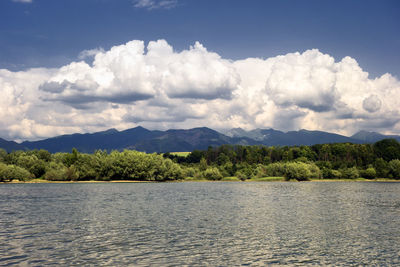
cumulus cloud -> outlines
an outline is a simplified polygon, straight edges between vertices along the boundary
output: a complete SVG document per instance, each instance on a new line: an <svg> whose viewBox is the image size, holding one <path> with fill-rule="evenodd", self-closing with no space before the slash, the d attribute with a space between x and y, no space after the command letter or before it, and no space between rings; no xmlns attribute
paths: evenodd
<svg viewBox="0 0 400 267"><path fill-rule="evenodd" d="M323 111L327 111L333 108L337 94L335 86L336 74L336 66L333 58L328 55L325 55L314 49L306 51L302 54L298 53L290 54L276 58L266 83L266 91L274 103L283 107L296 106L309 109L318 112Z"/></svg>
<svg viewBox="0 0 400 267"><path fill-rule="evenodd" d="M386 133L400 133L400 105L399 101L400 81L388 73L371 80L354 58L346 57L338 61L332 57L315 49L267 58L249 58L235 61L223 58L216 53L208 50L198 42L184 51L176 51L164 40L153 41L146 44L142 41L136 40L106 50L102 49L85 50L80 55L81 60L92 58L90 62L74 62L57 69L34 69L18 72L0 70L0 137L17 140L34 139L75 132L90 132L113 128L124 129L140 125L153 129L184 128L203 126L219 129L238 127L249 129L270 127L281 130L295 130L299 129L322 130L350 135L361 129L378 131Z"/></svg>
<svg viewBox="0 0 400 267"><path fill-rule="evenodd" d="M363 108L367 111L371 113L378 111L381 107L382 102L381 101L377 95L370 95L370 96L364 99L363 102Z"/></svg>
<svg viewBox="0 0 400 267"><path fill-rule="evenodd" d="M170 98L188 98L203 99L230 98L240 81L239 76L228 60L223 59L215 53L209 52L198 42L188 50L178 53L174 52L171 46L163 39L156 42L150 42L145 50L143 41L133 41L123 45L114 47L105 52L99 51L95 54L92 66L84 62L75 62L63 67L48 81L41 85L39 89L47 93L43 100L50 101L56 101L71 105L94 102L130 103L146 99L154 98L158 95L165 94Z"/></svg>
<svg viewBox="0 0 400 267"><path fill-rule="evenodd" d="M134 7L139 8L145 8L149 10L158 9L170 9L175 7L178 3L178 1L176 0L135 0L134 3Z"/></svg>
<svg viewBox="0 0 400 267"><path fill-rule="evenodd" d="M85 59L94 57L95 55L99 53L103 53L105 52L103 48L101 47L98 48L86 50L81 51L78 56L78 59L83 60Z"/></svg>

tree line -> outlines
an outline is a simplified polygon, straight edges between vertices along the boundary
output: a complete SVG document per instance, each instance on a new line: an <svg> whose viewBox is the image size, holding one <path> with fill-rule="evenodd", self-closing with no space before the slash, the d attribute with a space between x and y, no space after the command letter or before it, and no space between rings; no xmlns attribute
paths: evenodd
<svg viewBox="0 0 400 267"><path fill-rule="evenodd" d="M292 146L274 147L258 146L224 145L217 147L210 147L206 150L194 150L186 156L180 156L172 153L152 154L129 150L108 152L99 150L92 154L82 153L74 149L69 153L56 153L52 154L45 150L15 151L8 153L0 148L0 181L9 181L16 179L23 181L38 178L53 181L122 180L161 181L178 180L190 177L197 179L219 180L225 177L236 177L243 180L261 177L284 177L288 180L293 179L301 180L316 179L353 179L361 177L369 179L382 178L400 179L400 143L394 139L385 139L373 144L355 144L347 143L321 144L309 146Z"/></svg>
<svg viewBox="0 0 400 267"><path fill-rule="evenodd" d="M103 181L112 180L129 180L160 181L181 179L184 177L181 166L170 159L163 158L161 155L153 154L148 154L141 152L129 150L120 151L113 151L109 153L99 150L92 154L79 153L75 148L71 153L59 153L51 154L45 150L18 151L7 153L3 150L0 151L0 181L9 181L15 179L24 181L35 178L40 178L51 181L74 181L97 180Z"/></svg>
<svg viewBox="0 0 400 267"><path fill-rule="evenodd" d="M400 179L400 143L394 139L385 139L372 144L356 144L348 143L318 144L310 146L292 146L274 147L258 146L224 145L217 147L209 147L206 151L195 150L186 157L182 157L167 153L163 156L169 158L180 164L193 164L201 166L210 166L216 168L222 176L236 176L241 179L249 179L253 177L278 176L283 176L288 179L306 180L312 178L325 178L352 179L361 177L369 179L384 178Z"/></svg>

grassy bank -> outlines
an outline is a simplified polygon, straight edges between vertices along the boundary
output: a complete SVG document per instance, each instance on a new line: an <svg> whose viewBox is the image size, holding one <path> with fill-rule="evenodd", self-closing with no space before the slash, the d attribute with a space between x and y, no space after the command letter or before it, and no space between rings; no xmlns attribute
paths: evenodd
<svg viewBox="0 0 400 267"><path fill-rule="evenodd" d="M167 182L222 182L267 182L297 182L297 180L286 181L284 177L256 177L243 181L233 175L232 177L225 177L220 180L209 180L205 178L198 178L188 177L184 179L180 180L172 181ZM47 183L103 183L154 183L159 181L151 181L129 180L117 180L101 181L97 180L77 181L52 181L41 179L34 179L25 181L13 180L10 182L3 182L3 184L24 184ZM367 179L363 178L357 178L355 179L310 179L307 181L316 182L400 182L399 180L388 178Z"/></svg>

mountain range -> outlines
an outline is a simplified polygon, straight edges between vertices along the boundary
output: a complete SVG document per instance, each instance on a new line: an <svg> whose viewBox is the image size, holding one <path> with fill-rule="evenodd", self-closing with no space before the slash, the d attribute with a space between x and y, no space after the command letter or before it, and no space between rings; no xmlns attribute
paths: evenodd
<svg viewBox="0 0 400 267"><path fill-rule="evenodd" d="M187 129L173 129L164 131L156 130L149 130L139 126L134 128L121 131L114 129L92 133L64 135L36 141L26 141L19 144L13 141L8 141L0 138L0 147L8 151L32 149L45 149L53 153L58 152L69 152L74 148L81 152L87 153L91 153L98 149L110 151L115 150L131 149L150 153L157 152L171 152L201 150L207 149L210 146L219 146L225 144L280 146L308 145L328 143L372 143L387 138L393 138L400 141L400 136L394 135L384 135L380 133L361 131L349 137L328 132L303 130L284 132L272 129L258 129L247 131L240 128L236 128L226 131L224 134L206 127Z"/></svg>

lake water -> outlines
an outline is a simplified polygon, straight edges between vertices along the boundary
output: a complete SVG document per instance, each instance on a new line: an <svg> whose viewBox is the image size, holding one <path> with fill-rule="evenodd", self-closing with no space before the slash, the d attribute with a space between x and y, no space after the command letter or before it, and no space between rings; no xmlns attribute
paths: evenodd
<svg viewBox="0 0 400 267"><path fill-rule="evenodd" d="M79 266L83 265L136 266L192 266L285 265L400 265L400 183L348 182L270 182L188 182L184 183L144 183L44 184L0 184L0 265L56 265Z"/></svg>

